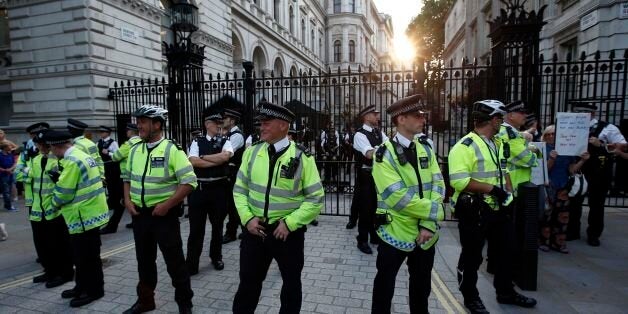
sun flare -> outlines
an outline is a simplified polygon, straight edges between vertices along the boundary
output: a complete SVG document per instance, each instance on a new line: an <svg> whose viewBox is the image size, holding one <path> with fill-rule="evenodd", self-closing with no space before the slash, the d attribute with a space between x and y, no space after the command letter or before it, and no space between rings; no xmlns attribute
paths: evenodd
<svg viewBox="0 0 628 314"><path fill-rule="evenodd" d="M410 40L405 34L396 34L394 41L395 48L395 57L396 61L407 65L411 64L414 60L416 52L416 48Z"/></svg>

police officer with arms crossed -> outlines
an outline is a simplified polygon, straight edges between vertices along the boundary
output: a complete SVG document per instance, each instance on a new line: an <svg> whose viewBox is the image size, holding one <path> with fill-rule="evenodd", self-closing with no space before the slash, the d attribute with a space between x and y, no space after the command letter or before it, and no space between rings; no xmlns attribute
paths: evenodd
<svg viewBox="0 0 628 314"><path fill-rule="evenodd" d="M74 146L89 155L95 160L98 165L98 168L101 174L101 179L105 180L105 175L104 164L98 150L98 148L94 142L84 136L85 130L87 129L88 125L78 120L74 119L67 119L67 128L70 133L74 138L72 142Z"/></svg>
<svg viewBox="0 0 628 314"><path fill-rule="evenodd" d="M121 177L120 164L112 159L114 154L119 148L118 142L112 139L110 136L112 129L105 126L99 126L100 138L97 144L100 156L104 163L106 186L108 193L107 201L109 209L114 211L110 219L109 223L101 230L101 234L106 234L115 233L124 211L123 200L123 182Z"/></svg>
<svg viewBox="0 0 628 314"><path fill-rule="evenodd" d="M324 193L314 159L306 153L304 148L288 140L287 134L294 115L291 111L283 107L268 103L263 103L258 117L261 121L261 136L262 142L252 146L245 151L233 193L236 206L242 223L247 229L240 245L240 282L233 304L233 313L254 313L259 300L263 283L272 259L276 260L282 277L281 302L279 313L296 313L300 312L302 297L301 274L304 263L304 240L305 226L317 217L323 207Z"/></svg>
<svg viewBox="0 0 628 314"><path fill-rule="evenodd" d="M39 257L40 263L44 269L44 274L34 277L33 282L46 282L45 287L50 288L59 286L73 279L74 273L68 229L60 212L51 210L52 192L56 182L51 179L48 172L58 172L58 160L50 151L50 145L45 144L44 135L48 130L48 123L41 122L29 126L30 132L34 133L33 141L37 147L38 155L28 160L23 175L23 180L31 191L32 203L29 212L29 218L31 222L34 244Z"/></svg>
<svg viewBox="0 0 628 314"><path fill-rule="evenodd" d="M177 144L163 137L163 129L167 116L167 110L151 105L145 105L138 108L132 115L136 117L139 132L142 142L131 147L127 163L127 177L123 187L126 207L133 219L133 230L138 263L139 281L137 287L138 299L134 305L124 313L141 313L155 309L154 292L157 282L157 268L156 261L158 244L162 253L175 290L175 297L180 313L191 313L193 292L183 253L179 219L182 213L182 203L185 197L196 188L197 182L193 169L184 152Z"/></svg>
<svg viewBox="0 0 628 314"><path fill-rule="evenodd" d="M490 242L495 260L496 270L493 284L496 290L498 302L526 307L536 306L536 300L523 296L514 290L512 282L512 263L514 236L514 226L508 206L512 203L511 187L507 167L507 159L510 153L507 145L502 146L500 140L495 137L506 113L504 104L495 100L483 100L475 103L473 109L474 130L462 138L450 151L448 164L451 185L455 190L452 200L459 222L458 226L462 248L457 268L459 288L464 298L464 303L471 313L488 313L480 297L476 285L478 277L477 272L482 260L482 251L485 239Z"/></svg>
<svg viewBox="0 0 628 314"><path fill-rule="evenodd" d="M90 303L104 296L104 283L102 265L100 254L101 241L99 229L108 222L109 218L105 192L101 179L97 162L89 155L73 146L71 134L67 132L49 131L44 136L46 143L52 145L51 151L59 160L60 175L53 191L53 196L51 204L51 212L61 211L69 231L74 260L76 268L75 287L62 293L62 298L73 298L70 302L70 307L79 307Z"/></svg>
<svg viewBox="0 0 628 314"><path fill-rule="evenodd" d="M373 219L377 206L377 193L371 172L373 163L373 155L377 146L388 140L388 137L381 131L377 129L379 122L380 116L374 105L363 108L357 115L364 121L362 127L357 130L354 138L353 147L356 151L356 190L353 200L359 202L359 208L357 246L360 251L366 254L372 254L372 250L368 244L369 233L371 237L371 243L375 244L379 241L373 226ZM352 227L350 221L346 228Z"/></svg>
<svg viewBox="0 0 628 314"><path fill-rule="evenodd" d="M577 103L572 105L572 112L590 113L591 119L589 124L590 128L588 144L588 150L590 157L583 165L582 170L588 183L588 202L590 210L588 218L587 239L588 244L595 247L600 246L599 238L603 232L604 222L604 208L605 200L609 190L612 178L613 164L613 151L616 146L626 145L626 140L617 127L607 122L596 119L594 114L597 110L597 106L589 103ZM582 213L582 208L581 204L573 204L573 209L569 221L567 233L567 240L580 239L580 221Z"/></svg>
<svg viewBox="0 0 628 314"><path fill-rule="evenodd" d="M378 248L377 269L373 291L372 313L390 313L396 278L399 269L406 257L410 276L409 295L411 313L428 313L428 300L431 290L431 274L434 258L438 227L436 221L444 219L443 201L445 190L445 184L435 154L424 140L414 139L414 135L422 130L426 122L425 113L420 110L422 104L420 95L414 95L399 100L386 109L397 129L397 133L392 140L385 141L376 151L372 174L377 188L378 206L375 222L378 226L377 233L381 240Z"/></svg>
<svg viewBox="0 0 628 314"><path fill-rule="evenodd" d="M220 112L209 109L204 114L204 124L207 134L203 137L198 138L192 142L188 157L197 177L198 187L189 197L189 210L190 232L187 245L187 255L186 262L190 275L198 274L199 260L203 245L206 221L208 216L212 227L212 233L209 254L213 265L216 270L224 270L224 264L222 260L222 234L224 219L227 208L227 198L231 196L228 187L228 161L233 153L232 145L227 138L220 135L219 127L222 123L223 118Z"/></svg>
<svg viewBox="0 0 628 314"><path fill-rule="evenodd" d="M127 159L131 148L136 144L141 142L141 139L138 135L138 131L137 124L131 123L127 123L126 128L126 135L128 140L121 145L120 148L113 153L112 160L119 163L120 171L120 176L123 181L128 177L126 170L127 163ZM132 223L126 225L127 228L132 228ZM114 225L117 226L118 222ZM123 199L125 197L122 195ZM110 219L114 219L113 217Z"/></svg>
<svg viewBox="0 0 628 314"><path fill-rule="evenodd" d="M226 135L232 146L234 152L229 161L229 171L230 191L232 191L236 181L237 173L241 163L243 154L245 149L244 145L245 143L242 131L238 128L237 124L241 117L241 113L239 111L227 108L224 111L223 127L228 131ZM228 243L236 240L237 230L240 225L240 220L231 193L229 193L228 201L228 221L226 225L226 231L223 237L223 243Z"/></svg>

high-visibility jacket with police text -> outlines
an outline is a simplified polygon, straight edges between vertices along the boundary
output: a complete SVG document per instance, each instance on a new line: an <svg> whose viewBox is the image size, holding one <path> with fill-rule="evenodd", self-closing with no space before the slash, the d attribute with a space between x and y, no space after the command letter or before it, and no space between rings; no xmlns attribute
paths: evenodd
<svg viewBox="0 0 628 314"><path fill-rule="evenodd" d="M401 166L394 144L389 140L383 143L384 147L379 148L376 154L384 153L380 160L379 156L374 158L372 173L377 190L378 204L377 213L391 215L390 223L380 226L376 232L383 241L400 250L409 252L415 249L417 237L420 231L419 227L425 228L433 232L436 238L438 229L436 222L444 219L443 199L445 195L445 184L435 155L429 147L415 139L413 142L416 148L418 171L420 178L423 197L420 196L419 183L414 167L408 162Z"/></svg>
<svg viewBox="0 0 628 314"><path fill-rule="evenodd" d="M242 161L233 190L234 201L243 226L255 217L263 218L265 209L267 209L268 224L272 224L283 218L290 231L294 231L308 224L317 217L323 206L324 192L316 165L313 157L307 155L291 141L285 152L277 158L274 167L270 169L270 159L268 151L269 144L262 142L247 148L243 155ZM296 167L292 173L287 169L291 166Z"/></svg>
<svg viewBox="0 0 628 314"><path fill-rule="evenodd" d="M73 143L74 146L92 157L98 165L98 169L100 172L102 180L105 176L104 164L98 150L98 148L94 142L87 138L83 136L78 137L74 138Z"/></svg>

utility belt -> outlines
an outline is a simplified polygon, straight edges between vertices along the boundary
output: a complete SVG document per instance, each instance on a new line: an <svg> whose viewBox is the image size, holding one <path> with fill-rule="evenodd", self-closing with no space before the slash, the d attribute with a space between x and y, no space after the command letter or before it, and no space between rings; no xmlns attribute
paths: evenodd
<svg viewBox="0 0 628 314"><path fill-rule="evenodd" d="M492 215L502 215L511 216L514 202L507 206L500 205L498 210L494 210L492 206L485 201L482 195L473 193L462 192L458 197L455 207L455 216L459 219L466 219L471 221L478 220L481 218L486 218Z"/></svg>
<svg viewBox="0 0 628 314"><path fill-rule="evenodd" d="M183 203L180 203L169 209L168 213L163 217L179 217L183 216L184 211L183 208ZM141 215L139 216L152 216L152 212L154 211L155 207L156 206L153 206L149 207L136 207L136 211Z"/></svg>
<svg viewBox="0 0 628 314"><path fill-rule="evenodd" d="M197 178L197 181L199 184L203 184L214 183L218 181L227 179L229 177L227 176L221 176L221 177L203 178Z"/></svg>

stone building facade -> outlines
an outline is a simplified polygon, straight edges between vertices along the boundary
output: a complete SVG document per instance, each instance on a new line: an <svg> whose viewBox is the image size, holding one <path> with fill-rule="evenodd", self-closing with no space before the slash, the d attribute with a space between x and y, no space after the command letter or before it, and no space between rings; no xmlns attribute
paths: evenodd
<svg viewBox="0 0 628 314"><path fill-rule="evenodd" d="M174 0L0 0L0 127L16 138L24 139L23 128L35 121L46 120L54 127L63 127L68 117L76 117L95 127L101 124L113 125L112 107L108 97L108 89L115 81L161 78L165 73L166 62L161 42L171 42L169 7ZM324 69L328 67L365 66L389 62L392 51L392 29L390 17L378 12L371 0L187 0L199 8L199 28L191 40L205 47L204 74L241 72L243 61L253 61L257 75L274 73L286 75L308 69ZM341 62L332 62L334 45L339 39L343 55Z"/></svg>

